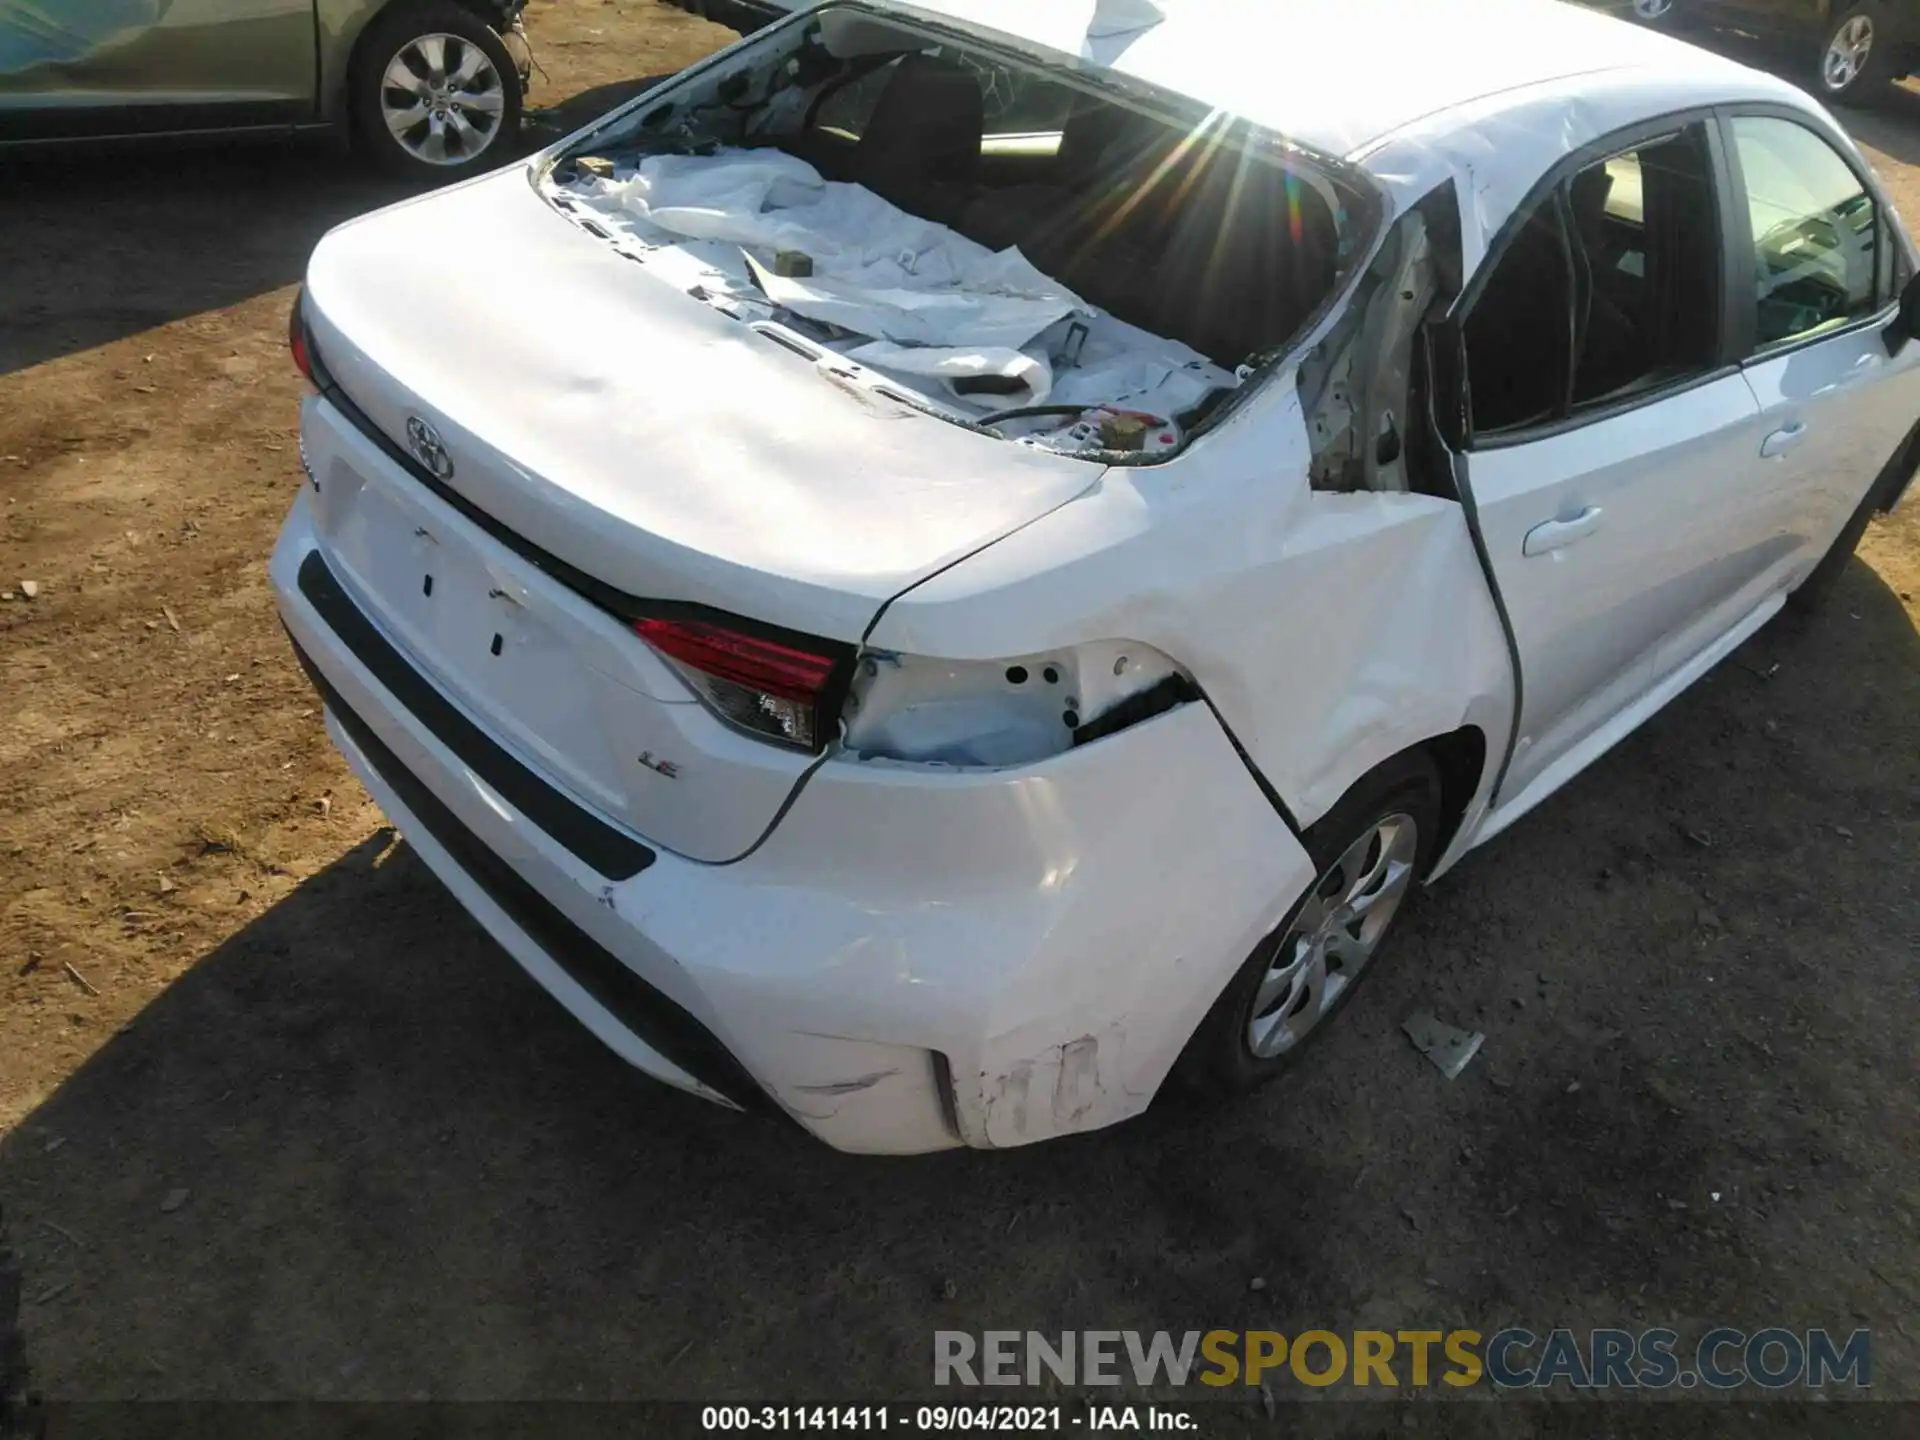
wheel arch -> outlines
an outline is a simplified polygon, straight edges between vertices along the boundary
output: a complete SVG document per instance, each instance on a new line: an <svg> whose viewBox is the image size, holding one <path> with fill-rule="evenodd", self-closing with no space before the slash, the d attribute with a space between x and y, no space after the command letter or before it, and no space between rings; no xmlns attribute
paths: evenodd
<svg viewBox="0 0 1920 1440"><path fill-rule="evenodd" d="M1382 774L1400 769L1412 757L1424 757L1432 763L1440 783L1440 820L1430 853L1435 858L1429 874L1438 873L1440 860L1448 853L1488 779L1488 741L1484 728L1471 722L1446 733L1429 736L1387 755L1352 780L1337 799L1312 822L1300 828L1309 836L1327 815L1337 812L1351 796L1371 788Z"/></svg>
<svg viewBox="0 0 1920 1440"><path fill-rule="evenodd" d="M1437 875L1452 850L1466 818L1488 779L1489 747L1486 732L1476 725L1468 724L1446 734L1433 737L1420 744L1432 757L1440 773L1442 790L1440 824L1433 851L1434 863L1429 869L1428 879Z"/></svg>

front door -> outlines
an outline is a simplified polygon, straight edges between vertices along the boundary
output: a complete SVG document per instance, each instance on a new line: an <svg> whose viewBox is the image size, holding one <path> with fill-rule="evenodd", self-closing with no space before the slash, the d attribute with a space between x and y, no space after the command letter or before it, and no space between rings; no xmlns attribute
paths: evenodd
<svg viewBox="0 0 1920 1440"><path fill-rule="evenodd" d="M1920 344L1910 342L1890 356L1885 336L1910 269L1895 227L1867 178L1831 141L1799 120L1778 114L1736 114L1728 120L1744 243L1750 247L1752 275L1736 287L1751 337L1745 373L1764 414L1760 447L1793 495L1782 529L1781 583L1797 582L1819 561L1920 414Z"/></svg>

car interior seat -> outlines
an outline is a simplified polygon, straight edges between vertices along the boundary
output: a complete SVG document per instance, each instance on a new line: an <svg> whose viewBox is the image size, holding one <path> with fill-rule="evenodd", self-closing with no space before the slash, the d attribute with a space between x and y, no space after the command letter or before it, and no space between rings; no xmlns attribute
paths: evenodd
<svg viewBox="0 0 1920 1440"><path fill-rule="evenodd" d="M863 185L905 210L942 223L951 223L968 199L979 169L984 133L984 96L973 72L930 56L913 54L899 61L875 103L852 154L846 178Z"/></svg>

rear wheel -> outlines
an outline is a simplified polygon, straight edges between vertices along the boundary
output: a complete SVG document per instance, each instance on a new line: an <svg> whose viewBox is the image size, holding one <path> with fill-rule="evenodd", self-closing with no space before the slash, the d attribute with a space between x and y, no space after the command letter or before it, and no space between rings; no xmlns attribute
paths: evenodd
<svg viewBox="0 0 1920 1440"><path fill-rule="evenodd" d="M1679 0L1633 0L1631 11L1632 17L1636 22L1647 26L1661 28L1671 27L1678 21L1681 5Z"/></svg>
<svg viewBox="0 0 1920 1440"><path fill-rule="evenodd" d="M1306 834L1306 847L1316 866L1316 879L1283 924L1261 942L1215 1004L1187 1046L1180 1063L1182 1077L1201 1091L1221 1095L1249 1091L1287 1069L1348 1001L1377 958L1417 879L1430 865L1440 817L1441 788L1437 770L1426 754L1414 753L1391 760L1360 781Z"/></svg>
<svg viewBox="0 0 1920 1440"><path fill-rule="evenodd" d="M1881 98L1899 77L1893 32L1880 5L1866 2L1846 9L1835 18L1822 41L1816 87L1823 99L1842 104L1870 104Z"/></svg>
<svg viewBox="0 0 1920 1440"><path fill-rule="evenodd" d="M437 182L451 181L505 162L518 133L522 100L520 76L501 38L472 12L448 0L407 0L378 16L358 43L349 75L349 107L356 138L369 155L392 172Z"/></svg>

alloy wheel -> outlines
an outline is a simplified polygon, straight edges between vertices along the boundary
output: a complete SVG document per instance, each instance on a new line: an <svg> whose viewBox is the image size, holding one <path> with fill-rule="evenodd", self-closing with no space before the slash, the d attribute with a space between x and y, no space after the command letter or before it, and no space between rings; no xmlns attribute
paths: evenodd
<svg viewBox="0 0 1920 1440"><path fill-rule="evenodd" d="M1674 8L1675 0L1633 0L1633 9L1636 16L1643 21L1658 21L1666 18Z"/></svg>
<svg viewBox="0 0 1920 1440"><path fill-rule="evenodd" d="M1372 958L1411 885L1419 849L1418 827L1411 814L1394 813L1377 820L1324 872L1276 942L1265 973L1252 1001L1244 1038L1251 1053L1268 1060L1296 1048L1333 1009Z"/></svg>
<svg viewBox="0 0 1920 1440"><path fill-rule="evenodd" d="M395 54L382 76L381 115L392 137L408 154L430 165L453 166L467 163L486 149L500 132L507 100L501 76L485 51L468 39L448 33L432 33L412 39Z"/></svg>
<svg viewBox="0 0 1920 1440"><path fill-rule="evenodd" d="M1875 38L1873 22L1869 16L1860 14L1853 16L1837 29L1829 43L1822 65L1823 82L1829 91L1840 92L1849 87L1865 69L1870 58Z"/></svg>

